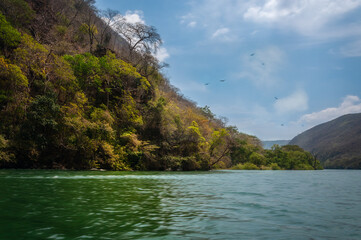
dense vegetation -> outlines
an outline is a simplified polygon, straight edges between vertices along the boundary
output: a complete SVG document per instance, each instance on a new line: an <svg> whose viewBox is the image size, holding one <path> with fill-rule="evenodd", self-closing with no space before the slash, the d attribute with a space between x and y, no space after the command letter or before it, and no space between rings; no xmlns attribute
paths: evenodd
<svg viewBox="0 0 361 240"><path fill-rule="evenodd" d="M0 167L85 169L100 168L119 170L205 170L216 168L228 168L234 165L241 167L252 164L257 168L288 169L319 169L319 164L312 156L301 149L290 146L281 148L276 146L273 150L263 150L258 138L241 133L234 127L228 126L213 114L208 107L200 107L180 94L162 74L161 70L166 64L160 62L154 57L154 53L162 42L155 28L139 23L134 24L128 23L115 11L109 10L102 12L94 8L93 1L79 0L44 0L40 1L2 0L0 4L0 86Z"/></svg>
<svg viewBox="0 0 361 240"><path fill-rule="evenodd" d="M323 169L319 161L310 153L305 151L301 148L295 145L286 145L281 147L275 144L270 150L264 150L262 154L255 152L250 153L249 157L245 159L241 159L240 163L232 167L234 169L249 170L281 170L285 169L300 170L304 170Z"/></svg>
<svg viewBox="0 0 361 240"><path fill-rule="evenodd" d="M356 114L351 114L345 115L331 121L321 124L310 129L292 139L290 143L298 145L317 156L326 168L361 169L361 113Z"/></svg>

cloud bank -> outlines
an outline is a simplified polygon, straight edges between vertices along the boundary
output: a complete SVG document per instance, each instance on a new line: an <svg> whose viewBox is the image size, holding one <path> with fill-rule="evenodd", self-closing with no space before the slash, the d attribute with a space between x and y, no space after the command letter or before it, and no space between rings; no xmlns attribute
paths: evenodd
<svg viewBox="0 0 361 240"><path fill-rule="evenodd" d="M144 16L143 12L139 10L131 11L128 10L124 16L125 20L130 23L140 23L145 24Z"/></svg>
<svg viewBox="0 0 361 240"><path fill-rule="evenodd" d="M277 113L282 114L290 113L295 112L299 112L306 111L308 108L308 97L305 91L301 90L299 90L286 97L278 99L274 104L274 107Z"/></svg>
<svg viewBox="0 0 361 240"><path fill-rule="evenodd" d="M277 29L288 33L293 32L310 39L317 43L318 41L327 42L337 39L347 39L352 42L351 38L356 38L361 41L361 16L353 13L361 7L361 1L357 0L253 0L201 0L199 1L189 1L191 8L190 12L181 17L181 23L186 24L190 27L199 26L203 27L208 32L211 37L217 30L225 26L238 38L242 38L246 34L245 29L253 28L260 28Z"/></svg>
<svg viewBox="0 0 361 240"><path fill-rule="evenodd" d="M346 14L361 6L361 1L349 0L295 0L291 1L287 0L268 0L266 1L260 1L247 9L243 16L247 20L248 20L260 23L266 23L273 24L273 26L294 30L303 35L315 37L320 37L320 34L324 34L329 35L335 31L335 22L341 18ZM344 28L346 27L354 29L355 26L351 25L337 26L337 31L342 31L345 35ZM331 24L333 24L333 29L329 29ZM349 34L353 34L350 31Z"/></svg>
<svg viewBox="0 0 361 240"><path fill-rule="evenodd" d="M343 100L341 104L337 107L335 107L327 108L318 112L314 112L309 114L304 115L300 118L299 122L304 123L308 124L306 125L314 126L324 122L326 122L346 114L355 113L360 113L361 111L361 100L358 96L348 95Z"/></svg>

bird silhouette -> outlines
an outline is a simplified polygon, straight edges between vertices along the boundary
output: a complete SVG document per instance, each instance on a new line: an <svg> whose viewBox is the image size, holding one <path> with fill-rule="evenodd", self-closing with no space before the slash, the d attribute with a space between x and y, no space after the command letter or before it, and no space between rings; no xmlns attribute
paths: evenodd
<svg viewBox="0 0 361 240"><path fill-rule="evenodd" d="M255 54L256 53L251 53L250 56L254 56Z"/></svg>
<svg viewBox="0 0 361 240"><path fill-rule="evenodd" d="M273 98L276 100L278 100L278 98L276 97Z"/></svg>
<svg viewBox="0 0 361 240"><path fill-rule="evenodd" d="M210 84L208 83L203 84L206 85L206 86Z"/></svg>
<svg viewBox="0 0 361 240"><path fill-rule="evenodd" d="M221 82L225 82L227 80L223 79L221 80L219 81Z"/></svg>
<svg viewBox="0 0 361 240"><path fill-rule="evenodd" d="M281 124L281 126L284 126L284 124Z"/></svg>

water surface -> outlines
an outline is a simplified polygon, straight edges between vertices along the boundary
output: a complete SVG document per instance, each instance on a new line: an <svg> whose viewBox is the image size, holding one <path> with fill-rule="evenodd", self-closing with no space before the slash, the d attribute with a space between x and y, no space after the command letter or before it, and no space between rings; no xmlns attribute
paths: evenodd
<svg viewBox="0 0 361 240"><path fill-rule="evenodd" d="M361 239L361 171L334 170L314 171L223 171L199 172L112 172L17 170L0 170L0 239Z"/></svg>

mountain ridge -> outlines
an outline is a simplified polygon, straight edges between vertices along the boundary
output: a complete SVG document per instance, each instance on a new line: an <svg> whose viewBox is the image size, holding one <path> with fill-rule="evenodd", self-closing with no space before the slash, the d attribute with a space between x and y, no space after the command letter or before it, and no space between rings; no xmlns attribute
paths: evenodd
<svg viewBox="0 0 361 240"><path fill-rule="evenodd" d="M334 168L357 169L361 169L361 113L357 113L353 114L347 114L322 124L316 126L298 135L290 141L290 145L297 145L317 156L325 168Z"/></svg>

